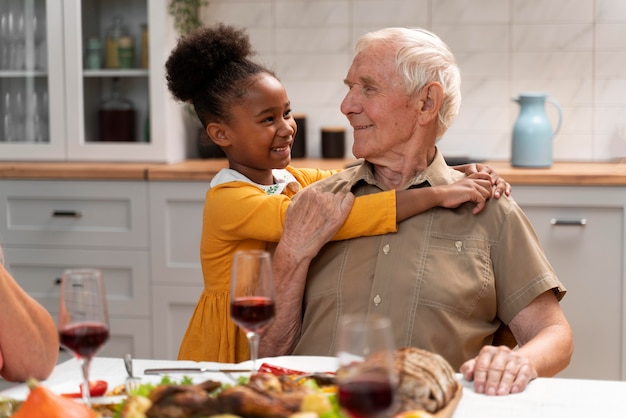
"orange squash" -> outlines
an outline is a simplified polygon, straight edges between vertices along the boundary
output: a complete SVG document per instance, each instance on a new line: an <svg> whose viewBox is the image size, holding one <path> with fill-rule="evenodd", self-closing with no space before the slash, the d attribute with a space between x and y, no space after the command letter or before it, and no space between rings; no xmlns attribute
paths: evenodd
<svg viewBox="0 0 626 418"><path fill-rule="evenodd" d="M16 412L12 416L12 418L31 418L35 417L56 418L96 418L95 413L88 407L69 398L63 397L52 392L47 388L39 384L37 380L33 379L29 379L27 383L30 389L29 395Z"/></svg>

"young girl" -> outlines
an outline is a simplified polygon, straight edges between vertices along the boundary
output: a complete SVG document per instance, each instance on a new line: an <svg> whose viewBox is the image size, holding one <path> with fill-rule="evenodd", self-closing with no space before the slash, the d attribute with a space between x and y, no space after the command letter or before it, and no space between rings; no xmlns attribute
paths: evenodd
<svg viewBox="0 0 626 418"><path fill-rule="evenodd" d="M291 150L297 127L291 112L291 105L283 86L272 72L249 59L252 54L250 42L244 30L221 24L208 28L204 28L180 40L166 63L168 88L177 99L192 104L210 139L225 152L230 168L221 170L211 181L205 203L201 247L201 261L205 285L180 347L179 358L201 361L238 362L249 359L248 345L244 333L229 319L229 297L232 256L237 250L254 249L270 250L281 237L285 212L293 196L299 189L336 172L316 169L297 169L290 166ZM496 196L509 190L509 185L497 176L490 177L490 168L469 166L462 168L469 176L452 185L381 193L358 197L345 223L335 236L336 240L397 231L397 222L436 206L453 207L469 201L477 203L476 213L492 193L492 185L496 183Z"/></svg>

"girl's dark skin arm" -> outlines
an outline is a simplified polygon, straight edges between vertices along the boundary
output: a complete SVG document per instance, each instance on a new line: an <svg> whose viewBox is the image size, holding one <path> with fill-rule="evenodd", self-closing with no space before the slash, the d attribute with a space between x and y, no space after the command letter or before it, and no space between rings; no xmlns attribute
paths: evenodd
<svg viewBox="0 0 626 418"><path fill-rule="evenodd" d="M487 200L492 197L499 198L503 193L508 196L511 191L511 186L489 167L481 164L469 164L451 167L467 175L466 177L452 184L441 186L396 191L396 221L400 222L410 217L434 207L454 208L466 202L474 202L476 206L473 213L479 213L484 207Z"/></svg>

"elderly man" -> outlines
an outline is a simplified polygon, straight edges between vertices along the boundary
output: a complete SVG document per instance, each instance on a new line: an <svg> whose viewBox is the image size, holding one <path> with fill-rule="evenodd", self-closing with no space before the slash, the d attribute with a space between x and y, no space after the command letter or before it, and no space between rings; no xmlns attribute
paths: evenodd
<svg viewBox="0 0 626 418"><path fill-rule="evenodd" d="M510 197L489 200L481 214L473 215L471 204L466 203L455 209L435 208L402 222L397 233L328 243L310 263L306 282L296 273L309 263L300 259L292 268L279 261L277 283L282 306L276 321L262 341L264 353L283 354L334 355L334 339L340 314L357 312L378 313L392 318L396 346L416 346L441 354L474 385L476 391L490 395L502 395L523 391L532 378L555 375L568 365L573 351L572 333L558 302L566 292L542 251L530 222ZM395 189L436 186L454 182L460 175L448 168L435 144L456 117L460 104L460 76L454 57L445 44L432 33L417 29L391 28L367 34L357 43L355 56L345 81L348 92L340 107L354 129L353 155L365 160L362 165L349 169L320 183L319 188L326 192L352 192L357 196ZM494 334L504 324L508 325L518 344L517 349L493 345ZM280 251L285 260L297 258L297 244ZM303 296L302 309L297 305Z"/></svg>

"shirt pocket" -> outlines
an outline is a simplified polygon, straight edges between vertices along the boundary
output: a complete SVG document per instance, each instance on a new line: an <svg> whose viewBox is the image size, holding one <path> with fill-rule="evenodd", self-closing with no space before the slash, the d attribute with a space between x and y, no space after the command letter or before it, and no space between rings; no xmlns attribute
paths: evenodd
<svg viewBox="0 0 626 418"><path fill-rule="evenodd" d="M452 314L463 318L467 318L478 314L487 318L493 318L496 313L495 284L490 255L490 244L487 239L473 236L469 237L454 237L443 235L431 235L425 256L423 273L419 293L419 304L446 311Z"/></svg>

